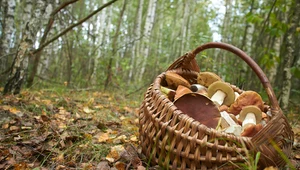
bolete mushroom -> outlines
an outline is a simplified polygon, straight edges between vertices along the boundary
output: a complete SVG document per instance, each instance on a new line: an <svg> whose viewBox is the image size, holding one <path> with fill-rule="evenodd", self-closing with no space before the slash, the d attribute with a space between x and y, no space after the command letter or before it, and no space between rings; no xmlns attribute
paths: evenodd
<svg viewBox="0 0 300 170"><path fill-rule="evenodd" d="M262 118L262 111L258 107L254 105L249 105L251 106L244 106L239 115L239 118L242 122L242 128L243 130L241 135L244 136L251 137L254 135L261 129L260 126L262 127L261 125L257 126L261 122Z"/></svg>
<svg viewBox="0 0 300 170"><path fill-rule="evenodd" d="M220 113L217 106L207 97L203 95L196 93L187 93L182 96L176 100L174 101L174 105L184 113L210 128L216 128L218 124L220 117Z"/></svg>
<svg viewBox="0 0 300 170"><path fill-rule="evenodd" d="M235 115L238 115L243 108L244 107L250 105L254 105L258 107L261 111L264 109L264 105L263 101L261 97L257 92L253 91L245 91L239 95L234 103L231 104L228 110L228 112L229 112Z"/></svg>
<svg viewBox="0 0 300 170"><path fill-rule="evenodd" d="M203 95L207 95L207 88L205 86L198 84L192 84L190 88L192 92L195 92Z"/></svg>
<svg viewBox="0 0 300 170"><path fill-rule="evenodd" d="M182 85L178 85L177 89L176 90L175 96L174 97L174 101L175 101L182 96L189 93L193 93L190 89Z"/></svg>
<svg viewBox="0 0 300 170"><path fill-rule="evenodd" d="M186 87L190 88L190 83L188 81L178 74L174 72L169 72L171 71L165 73L166 79L167 84L169 88L174 89L175 89L179 86L177 85L182 85Z"/></svg>
<svg viewBox="0 0 300 170"><path fill-rule="evenodd" d="M222 79L216 74L212 72L200 72L197 77L197 83L202 85L206 87L208 87L213 83L217 81L222 81Z"/></svg>
<svg viewBox="0 0 300 170"><path fill-rule="evenodd" d="M210 97L212 101L216 102L219 106L224 105L230 106L234 101L235 97L233 89L226 83L221 81L217 81L213 83L208 87L208 97Z"/></svg>
<svg viewBox="0 0 300 170"><path fill-rule="evenodd" d="M173 101L176 93L175 90L167 88L168 87L161 86L160 88L161 92L167 96L170 101Z"/></svg>

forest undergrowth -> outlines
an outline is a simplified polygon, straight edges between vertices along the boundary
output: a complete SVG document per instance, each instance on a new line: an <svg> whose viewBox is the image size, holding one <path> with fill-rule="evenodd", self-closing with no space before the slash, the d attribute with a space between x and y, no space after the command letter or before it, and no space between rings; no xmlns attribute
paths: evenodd
<svg viewBox="0 0 300 170"><path fill-rule="evenodd" d="M24 90L18 95L14 95L0 96L0 169L57 169L116 169L120 170L131 169L142 169L146 167L149 169L154 169L158 167L149 167L140 151L138 144L138 109L141 103L143 94L129 97L119 93L106 92L102 92L91 90L71 90L43 89L41 90ZM294 111L300 108L293 108L294 112L287 114L295 134L295 143L291 160L294 165L300 164L300 136L299 113Z"/></svg>

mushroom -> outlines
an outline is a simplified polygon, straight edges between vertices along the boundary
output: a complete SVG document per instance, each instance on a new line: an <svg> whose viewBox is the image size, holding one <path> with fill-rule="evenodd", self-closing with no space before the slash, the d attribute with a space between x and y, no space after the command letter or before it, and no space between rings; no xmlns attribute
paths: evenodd
<svg viewBox="0 0 300 170"><path fill-rule="evenodd" d="M200 72L197 77L197 83L202 85L206 87L208 87L213 83L217 81L222 81L222 79L216 74L212 72Z"/></svg>
<svg viewBox="0 0 300 170"><path fill-rule="evenodd" d="M188 81L178 74L174 72L167 72L165 73L166 79L166 80L168 87L172 89L175 89L179 86L177 85L182 85L186 87L190 88L190 83Z"/></svg>
<svg viewBox="0 0 300 170"><path fill-rule="evenodd" d="M249 105L251 106L244 106L239 115L239 118L242 122L242 128L243 130L241 136L244 136L251 137L254 135L261 129L260 126L262 127L262 125L260 123L262 119L262 111L258 107L254 105Z"/></svg>
<svg viewBox="0 0 300 170"><path fill-rule="evenodd" d="M192 84L190 88L192 92L195 92L203 95L207 95L207 88L205 86L198 84Z"/></svg>
<svg viewBox="0 0 300 170"><path fill-rule="evenodd" d="M235 96L235 102L236 100L236 99L241 95L237 92L234 92Z"/></svg>
<svg viewBox="0 0 300 170"><path fill-rule="evenodd" d="M176 88L176 93L174 97L174 101L175 101L182 96L189 93L193 93L190 89L182 85L178 85L177 90Z"/></svg>
<svg viewBox="0 0 300 170"><path fill-rule="evenodd" d="M203 95L196 93L186 93L175 101L174 100L174 105L184 113L191 117L210 128L216 128L218 124L220 117L220 113L217 106L207 97Z"/></svg>
<svg viewBox="0 0 300 170"><path fill-rule="evenodd" d="M244 107L250 105L254 105L258 107L261 111L264 109L264 105L263 101L261 97L257 92L253 91L245 91L239 95L235 102L231 104L228 110L228 112L229 112L235 115L238 115L243 108Z"/></svg>
<svg viewBox="0 0 300 170"><path fill-rule="evenodd" d="M175 90L167 88L168 87L161 86L160 88L161 92L167 96L169 100L173 101L174 99L175 94L176 94Z"/></svg>
<svg viewBox="0 0 300 170"><path fill-rule="evenodd" d="M225 105L230 106L234 101L235 96L234 93L233 89L230 86L224 82L220 81L217 81L213 83L208 87L208 97L210 97L212 101L216 102L219 106L221 105Z"/></svg>

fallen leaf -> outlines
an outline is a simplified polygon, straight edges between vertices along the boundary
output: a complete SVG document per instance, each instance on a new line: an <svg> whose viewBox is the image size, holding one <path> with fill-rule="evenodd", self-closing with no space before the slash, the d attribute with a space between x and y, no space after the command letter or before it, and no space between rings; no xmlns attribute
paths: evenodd
<svg viewBox="0 0 300 170"><path fill-rule="evenodd" d="M102 161L97 165L96 169L99 170L110 170L111 169L110 166L109 166L107 161Z"/></svg>
<svg viewBox="0 0 300 170"><path fill-rule="evenodd" d="M8 129L10 129L10 131L17 131L21 129L17 126L12 126Z"/></svg>
<svg viewBox="0 0 300 170"><path fill-rule="evenodd" d="M130 141L135 142L139 141L138 140L137 136L133 135L130 136Z"/></svg>
<svg viewBox="0 0 300 170"><path fill-rule="evenodd" d="M118 170L125 170L126 168L126 164L122 162L116 162L115 164L115 168Z"/></svg>
<svg viewBox="0 0 300 170"><path fill-rule="evenodd" d="M88 114L95 112L95 110L93 110L86 106L86 107L83 108L83 111Z"/></svg>
<svg viewBox="0 0 300 170"><path fill-rule="evenodd" d="M300 160L300 154L297 154L293 157L295 157L295 159Z"/></svg>
<svg viewBox="0 0 300 170"><path fill-rule="evenodd" d="M264 168L264 170L278 170L278 168L271 166L269 167Z"/></svg>
<svg viewBox="0 0 300 170"><path fill-rule="evenodd" d="M121 154L121 153L125 151L125 148L121 145L115 145L117 146L113 146L111 149L110 153L106 156L106 160L110 161L108 162L113 162L119 159Z"/></svg>
<svg viewBox="0 0 300 170"><path fill-rule="evenodd" d="M98 134L94 136L96 137L98 142L100 143L105 142L108 140L109 140L109 133L105 133L101 132Z"/></svg>
<svg viewBox="0 0 300 170"><path fill-rule="evenodd" d="M6 123L2 125L2 129L8 129L9 127L9 125L10 124Z"/></svg>

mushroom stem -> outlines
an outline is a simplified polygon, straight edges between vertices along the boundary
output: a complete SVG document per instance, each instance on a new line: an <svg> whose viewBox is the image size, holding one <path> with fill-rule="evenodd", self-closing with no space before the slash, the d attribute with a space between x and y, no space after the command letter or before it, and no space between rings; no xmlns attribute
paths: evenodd
<svg viewBox="0 0 300 170"><path fill-rule="evenodd" d="M221 113L220 111L221 117L223 117L230 126L237 125L237 124L230 116L226 111L222 111Z"/></svg>
<svg viewBox="0 0 300 170"><path fill-rule="evenodd" d="M242 122L242 126L245 127L247 126L245 125L252 124L256 125L256 117L254 113L249 112L248 114L247 112L247 116L246 114L244 121Z"/></svg>
<svg viewBox="0 0 300 170"><path fill-rule="evenodd" d="M226 96L226 93L222 92L224 91L218 90L217 90L213 96L211 98L212 101L217 102L217 104L222 105L224 100Z"/></svg>

